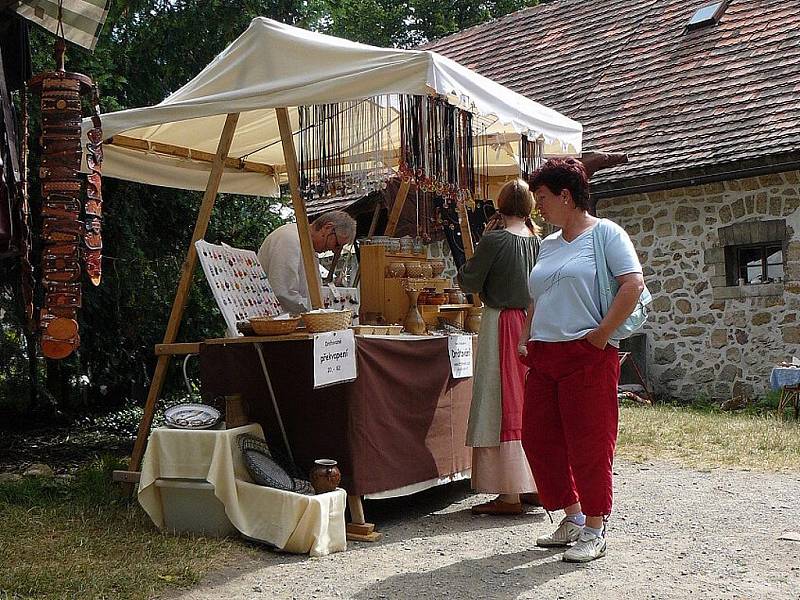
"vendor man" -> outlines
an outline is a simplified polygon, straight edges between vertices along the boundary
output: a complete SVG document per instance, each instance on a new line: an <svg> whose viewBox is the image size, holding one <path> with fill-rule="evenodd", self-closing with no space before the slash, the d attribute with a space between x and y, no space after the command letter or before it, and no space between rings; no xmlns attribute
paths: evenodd
<svg viewBox="0 0 800 600"><path fill-rule="evenodd" d="M304 269L297 223L288 223L276 229L266 237L258 252L258 257L274 292L282 307L286 312L298 314L310 310L309 292ZM335 261L344 246L353 242L356 230L356 222L344 211L329 211L319 216L310 226L310 235L313 249L317 253L333 251ZM318 267L317 257L313 256Z"/></svg>

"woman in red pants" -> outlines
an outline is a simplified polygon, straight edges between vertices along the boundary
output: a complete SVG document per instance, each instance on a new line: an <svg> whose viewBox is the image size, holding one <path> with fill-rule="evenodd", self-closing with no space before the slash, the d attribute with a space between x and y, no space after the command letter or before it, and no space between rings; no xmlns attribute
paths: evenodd
<svg viewBox="0 0 800 600"><path fill-rule="evenodd" d="M542 219L561 229L542 241L538 258L528 280L532 300L518 350L531 369L526 382L522 434L522 443L531 465L542 505L548 510L564 509L566 516L554 533L538 538L537 545L551 547L572 545L562 557L567 562L588 562L606 554L604 521L612 510L612 466L618 427L617 385L619 376L618 343L611 335L631 314L644 287L641 265L628 235L615 223L589 215L589 186L584 166L575 159L550 159L530 179ZM606 315L602 316L593 238L600 235L608 268L620 286Z"/></svg>

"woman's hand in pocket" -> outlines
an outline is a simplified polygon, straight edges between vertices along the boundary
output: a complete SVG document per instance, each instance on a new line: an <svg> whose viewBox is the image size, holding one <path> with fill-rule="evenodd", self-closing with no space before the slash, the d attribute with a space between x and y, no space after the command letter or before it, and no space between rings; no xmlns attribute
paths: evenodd
<svg viewBox="0 0 800 600"><path fill-rule="evenodd" d="M605 350L608 343L608 335L604 333L599 329L595 329L587 334L583 339L589 342L593 346L600 350Z"/></svg>

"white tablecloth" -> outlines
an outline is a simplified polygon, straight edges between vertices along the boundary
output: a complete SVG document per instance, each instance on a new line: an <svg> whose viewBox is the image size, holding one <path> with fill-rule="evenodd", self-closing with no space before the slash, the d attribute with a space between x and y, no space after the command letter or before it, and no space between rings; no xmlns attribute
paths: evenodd
<svg viewBox="0 0 800 600"><path fill-rule="evenodd" d="M138 495L139 503L159 528L165 527L160 490L154 483L160 478L182 478L206 480L214 486L214 493L224 506L226 514L235 528L248 537L268 542L285 551L321 556L347 549L344 515L347 494L341 488L329 493L310 496L283 491L254 484L248 474L236 441L239 434L247 433L264 438L260 425L252 424L228 430L186 430L158 428L151 433L143 460Z"/></svg>
<svg viewBox="0 0 800 600"><path fill-rule="evenodd" d="M777 390L787 386L795 386L800 385L800 368L784 367L774 367L771 372L770 383L773 390Z"/></svg>

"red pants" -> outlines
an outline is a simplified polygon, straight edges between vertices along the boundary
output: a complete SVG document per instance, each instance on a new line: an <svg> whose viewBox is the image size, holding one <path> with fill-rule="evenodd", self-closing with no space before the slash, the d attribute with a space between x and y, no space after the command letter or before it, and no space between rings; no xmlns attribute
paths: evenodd
<svg viewBox="0 0 800 600"><path fill-rule="evenodd" d="M522 442L532 469L542 505L548 510L562 509L579 501L585 514L589 516L610 515L612 506L612 467L618 429L618 410L617 389L620 368L617 348L609 345L602 351L583 339L566 342L528 342L528 356L526 361L531 367L526 382L522 429Z"/></svg>

